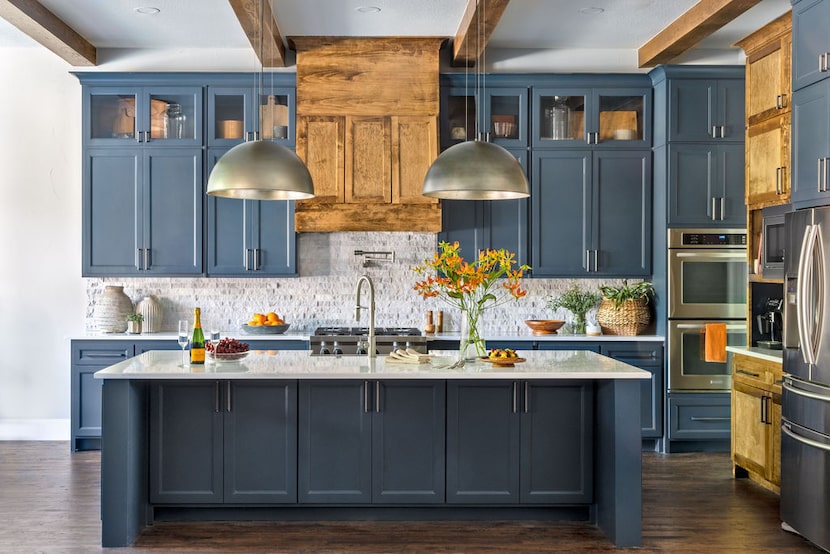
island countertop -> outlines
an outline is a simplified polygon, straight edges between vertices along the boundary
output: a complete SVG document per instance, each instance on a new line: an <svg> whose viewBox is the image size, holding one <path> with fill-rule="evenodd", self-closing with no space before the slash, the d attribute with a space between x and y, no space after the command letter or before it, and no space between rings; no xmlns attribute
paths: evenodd
<svg viewBox="0 0 830 554"><path fill-rule="evenodd" d="M253 351L243 360L232 362L207 362L203 365L182 365L182 353L178 351L149 351L96 372L95 379L161 380L168 379L378 379L604 379L651 379L651 373L633 366L590 351L579 350L531 351L522 354L527 360L510 367L503 367L483 361L467 362L462 368L452 369L448 367L456 360L457 351L431 351L429 364L413 364L388 361L384 355L370 359L365 356L311 356L308 350L297 351Z"/></svg>

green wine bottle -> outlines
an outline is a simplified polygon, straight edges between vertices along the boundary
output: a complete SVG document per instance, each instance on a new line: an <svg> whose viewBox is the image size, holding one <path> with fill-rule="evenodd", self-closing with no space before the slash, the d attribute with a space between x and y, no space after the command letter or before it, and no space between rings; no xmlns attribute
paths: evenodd
<svg viewBox="0 0 830 554"><path fill-rule="evenodd" d="M191 364L204 364L205 360L205 341L200 319L200 308L196 307L194 310L194 326L191 341L190 353L191 359Z"/></svg>

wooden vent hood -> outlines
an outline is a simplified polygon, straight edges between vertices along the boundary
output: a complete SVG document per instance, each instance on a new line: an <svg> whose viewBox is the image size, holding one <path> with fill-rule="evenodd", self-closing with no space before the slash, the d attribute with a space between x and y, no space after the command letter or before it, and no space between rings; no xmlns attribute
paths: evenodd
<svg viewBox="0 0 830 554"><path fill-rule="evenodd" d="M297 54L296 152L308 166L314 182L315 198L296 202L296 230L302 232L361 231L412 231L437 232L441 230L441 207L437 200L421 196L425 173L438 155L439 72L439 50L444 38L416 38L292 37L290 41Z"/></svg>

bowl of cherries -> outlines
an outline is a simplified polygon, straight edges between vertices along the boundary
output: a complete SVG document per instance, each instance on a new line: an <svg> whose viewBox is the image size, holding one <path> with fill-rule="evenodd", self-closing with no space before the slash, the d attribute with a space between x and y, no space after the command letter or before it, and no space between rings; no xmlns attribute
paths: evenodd
<svg viewBox="0 0 830 554"><path fill-rule="evenodd" d="M245 343L232 338L224 338L214 342L208 342L205 346L206 354L208 359L221 362L238 361L247 357L249 353L249 345Z"/></svg>

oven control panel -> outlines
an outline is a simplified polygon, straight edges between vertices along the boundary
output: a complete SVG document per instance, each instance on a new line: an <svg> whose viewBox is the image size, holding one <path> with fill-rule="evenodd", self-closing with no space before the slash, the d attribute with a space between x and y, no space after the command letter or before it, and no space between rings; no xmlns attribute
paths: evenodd
<svg viewBox="0 0 830 554"><path fill-rule="evenodd" d="M686 229L669 229L669 248L747 248L747 239L746 232L742 230L714 230Z"/></svg>

